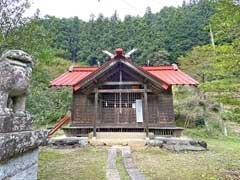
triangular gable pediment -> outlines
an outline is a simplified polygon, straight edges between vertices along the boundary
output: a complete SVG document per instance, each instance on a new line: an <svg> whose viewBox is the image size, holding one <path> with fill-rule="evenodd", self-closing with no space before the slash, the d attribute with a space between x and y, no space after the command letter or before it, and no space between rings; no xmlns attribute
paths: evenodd
<svg viewBox="0 0 240 180"><path fill-rule="evenodd" d="M123 73L127 73L131 74L132 73L136 74L140 77L145 81L149 81L161 88L166 89L170 86L166 83L162 81L152 75L136 64L129 60L123 56L116 59L115 58L109 61L104 64L98 69L83 79L76 85L75 84L74 89L75 91L81 89L79 88L84 88L91 85L91 84L95 84L99 83L99 80L107 79L107 78L121 69L123 70Z"/></svg>

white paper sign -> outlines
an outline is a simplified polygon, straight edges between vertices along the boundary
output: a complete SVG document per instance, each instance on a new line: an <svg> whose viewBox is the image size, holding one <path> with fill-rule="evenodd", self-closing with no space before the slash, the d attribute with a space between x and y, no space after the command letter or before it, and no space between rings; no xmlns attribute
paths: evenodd
<svg viewBox="0 0 240 180"><path fill-rule="evenodd" d="M143 110L142 105L142 101L143 100L140 99L136 100L136 122L143 122L143 111L142 108Z"/></svg>

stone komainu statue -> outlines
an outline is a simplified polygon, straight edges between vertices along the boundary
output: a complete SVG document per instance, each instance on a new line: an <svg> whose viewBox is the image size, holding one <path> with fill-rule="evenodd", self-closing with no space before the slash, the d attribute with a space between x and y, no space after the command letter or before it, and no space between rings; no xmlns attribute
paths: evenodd
<svg viewBox="0 0 240 180"><path fill-rule="evenodd" d="M13 112L18 113L25 112L26 97L29 91L29 87L32 70L33 60L31 56L25 52L20 50L8 50L3 53L0 59L0 112L5 112L5 113L9 112L13 110Z"/></svg>

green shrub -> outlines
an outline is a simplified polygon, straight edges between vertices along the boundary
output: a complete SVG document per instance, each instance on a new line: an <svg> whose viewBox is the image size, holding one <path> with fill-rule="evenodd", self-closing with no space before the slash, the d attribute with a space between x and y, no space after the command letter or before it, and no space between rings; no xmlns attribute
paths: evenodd
<svg viewBox="0 0 240 180"><path fill-rule="evenodd" d="M205 117L201 116L197 116L195 120L195 126L198 127L204 127L205 125Z"/></svg>
<svg viewBox="0 0 240 180"><path fill-rule="evenodd" d="M72 93L71 89L67 88L56 90L42 88L38 87L32 87L28 102L28 109L31 113L32 114L33 122L36 127L44 125L49 125L54 123L60 119L66 114L69 109L70 111Z"/></svg>
<svg viewBox="0 0 240 180"><path fill-rule="evenodd" d="M238 107L236 108L234 108L228 111L222 112L221 115L224 120L228 120L233 121L240 123L240 108Z"/></svg>

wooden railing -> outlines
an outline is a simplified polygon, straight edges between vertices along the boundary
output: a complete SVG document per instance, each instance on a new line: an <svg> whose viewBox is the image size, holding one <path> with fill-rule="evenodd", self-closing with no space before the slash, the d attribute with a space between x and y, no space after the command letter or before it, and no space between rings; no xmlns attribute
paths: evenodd
<svg viewBox="0 0 240 180"><path fill-rule="evenodd" d="M52 129L48 132L48 136L51 136L52 135L66 123L71 119L71 112L68 112L65 116L65 117L61 119L58 123L56 123Z"/></svg>

